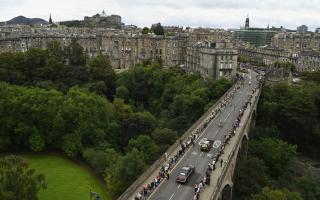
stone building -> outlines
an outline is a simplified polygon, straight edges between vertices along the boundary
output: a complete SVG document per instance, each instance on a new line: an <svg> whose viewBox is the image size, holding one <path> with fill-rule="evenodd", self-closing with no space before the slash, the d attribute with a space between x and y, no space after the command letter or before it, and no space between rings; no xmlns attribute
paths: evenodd
<svg viewBox="0 0 320 200"><path fill-rule="evenodd" d="M290 62L296 65L296 70L300 72L307 71L315 71L320 70L320 51L303 51L295 53L293 53L288 49L282 49L271 47L259 47L257 48L239 48L239 55L245 56L256 62L261 62L266 65L270 66L277 62Z"/></svg>
<svg viewBox="0 0 320 200"><path fill-rule="evenodd" d="M282 33L277 33L272 40L272 46L277 48L290 50L293 53L295 53L303 51L310 51L314 50L315 51L319 51L320 49L320 34L318 33L311 33L301 34L294 32L280 32Z"/></svg>
<svg viewBox="0 0 320 200"><path fill-rule="evenodd" d="M162 65L167 66L174 66L183 64L185 60L185 52L187 40L187 36L185 35L178 34L175 36L163 36L149 35L111 34L107 34L102 37L101 49L103 54L109 55L112 63L113 67L117 69L123 69L131 67L145 60L159 61Z"/></svg>
<svg viewBox="0 0 320 200"><path fill-rule="evenodd" d="M293 60L293 62L296 66L297 71L307 71L312 72L320 70L320 52L312 51L303 51L305 52L301 52L298 56L297 54L297 58Z"/></svg>
<svg viewBox="0 0 320 200"><path fill-rule="evenodd" d="M232 36L231 32L223 30L224 29L211 29L197 28L199 29L194 29L190 30L189 37L189 42L192 43L200 41L220 42L224 42L226 41L228 42L232 40Z"/></svg>
<svg viewBox="0 0 320 200"><path fill-rule="evenodd" d="M214 79L223 76L231 77L234 73L233 69L236 67L236 52L230 42L230 34L222 30L199 29L188 33L180 32L172 36L143 35L139 29L114 29L96 28L92 29L88 28L35 28L27 29L16 27L7 32L5 28L0 28L0 52L24 52L31 48L37 48L46 49L48 41L58 41L64 46L69 45L72 39L76 38L78 42L83 48L84 52L90 57L100 54L108 55L114 69L128 69L145 60L158 61L164 66L186 66L187 56L199 59L199 64L189 68L190 71L194 70L200 72L206 78ZM193 44L208 44L201 47ZM208 46L209 42L212 46Z"/></svg>
<svg viewBox="0 0 320 200"><path fill-rule="evenodd" d="M249 48L239 48L239 55L241 55L251 59L252 60L258 63L262 63L266 65L271 65L275 63L276 62L291 62L292 60L292 54L288 51L282 49L269 47L253 47Z"/></svg>
<svg viewBox="0 0 320 200"><path fill-rule="evenodd" d="M230 79L235 78L237 67L237 61L238 53L233 47L233 43L224 42L216 43L208 42L192 44L187 47L187 57L185 69L190 73L198 72L203 78L208 79L216 79L224 77Z"/></svg>

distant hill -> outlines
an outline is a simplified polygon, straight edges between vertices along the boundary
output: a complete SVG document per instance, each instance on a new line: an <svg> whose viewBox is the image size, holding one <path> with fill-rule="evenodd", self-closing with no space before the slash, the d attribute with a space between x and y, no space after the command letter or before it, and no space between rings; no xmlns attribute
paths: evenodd
<svg viewBox="0 0 320 200"><path fill-rule="evenodd" d="M44 24L48 24L48 21L45 20L40 18L27 18L23 16L20 16L16 17L8 21L7 20L7 24L12 25L29 25Z"/></svg>

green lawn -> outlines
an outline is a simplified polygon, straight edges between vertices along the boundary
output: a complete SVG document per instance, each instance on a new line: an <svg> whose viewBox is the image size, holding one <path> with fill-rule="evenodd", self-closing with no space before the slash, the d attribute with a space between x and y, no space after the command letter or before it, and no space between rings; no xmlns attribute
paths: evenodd
<svg viewBox="0 0 320 200"><path fill-rule="evenodd" d="M46 178L47 184L47 189L40 192L39 197L40 200L90 200L89 191L91 189L96 192L100 194L104 200L109 200L110 198L105 189L105 187L103 184L86 166L79 164L60 156L52 154L41 155L29 154L20 154L22 157L29 161L30 167L36 170L36 172L40 172L44 174Z"/></svg>

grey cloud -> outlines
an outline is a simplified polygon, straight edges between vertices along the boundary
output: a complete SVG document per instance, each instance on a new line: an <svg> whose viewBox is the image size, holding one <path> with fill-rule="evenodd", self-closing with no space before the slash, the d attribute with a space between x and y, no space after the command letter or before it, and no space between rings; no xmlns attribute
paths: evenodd
<svg viewBox="0 0 320 200"><path fill-rule="evenodd" d="M299 25L304 24L308 25L313 29L318 26L320 26L319 22L320 16L320 0L66 0L0 0L0 21L7 20L18 15L24 15L30 17L40 17L47 18L51 12L55 21L60 21L74 19L81 19L85 16L93 15L105 9L107 14L118 14L122 16L125 24L135 24L139 26L150 26L151 23L160 22L167 25L200 26L208 26L228 28L234 28L243 26L245 16L249 14L253 26L264 27L268 24L276 26L282 25L290 28L294 28Z"/></svg>
<svg viewBox="0 0 320 200"><path fill-rule="evenodd" d="M269 0L209 0L185 0L181 1L173 0L160 0L162 1L154 0L114 0L110 2L116 2L121 5L124 6L130 5L135 7L142 6L147 6L151 7L156 6L162 6L170 8L175 8L182 9L186 7L214 8L218 8L237 9L241 8L246 9L291 9L289 10L296 9L311 9L315 10L320 8L320 1L318 0Z"/></svg>

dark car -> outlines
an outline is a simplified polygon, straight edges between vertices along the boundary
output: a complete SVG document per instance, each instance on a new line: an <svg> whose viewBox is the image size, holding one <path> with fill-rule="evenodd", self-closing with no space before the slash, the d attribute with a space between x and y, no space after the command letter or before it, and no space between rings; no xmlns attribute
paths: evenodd
<svg viewBox="0 0 320 200"><path fill-rule="evenodd" d="M195 171L195 167L193 165L189 165L189 166L182 167L182 168L179 172L176 178L176 181L179 183L186 183L191 176L194 172Z"/></svg>
<svg viewBox="0 0 320 200"><path fill-rule="evenodd" d="M205 138L205 140L203 140L200 146L201 150L202 151L206 152L210 151L211 147L212 149L213 140L210 140Z"/></svg>

